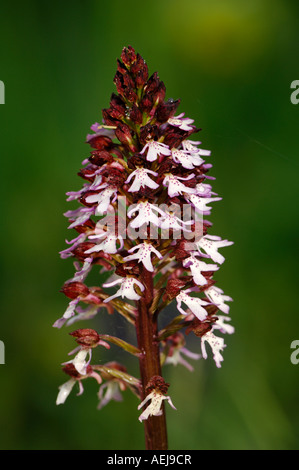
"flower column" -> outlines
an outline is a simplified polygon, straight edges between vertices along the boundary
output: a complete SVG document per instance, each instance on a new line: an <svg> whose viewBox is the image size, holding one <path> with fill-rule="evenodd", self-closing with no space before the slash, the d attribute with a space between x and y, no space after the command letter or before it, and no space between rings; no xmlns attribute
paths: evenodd
<svg viewBox="0 0 299 470"><path fill-rule="evenodd" d="M82 206L65 214L70 220L69 228L74 228L79 235L68 243L70 247L60 253L63 258L75 257L76 274L61 289L71 301L63 316L53 324L59 328L77 321L90 319L106 307L108 314L118 312L136 329L137 347L127 343L122 339L83 328L72 333L79 343L80 351L62 370L72 378L60 389L58 404L63 403L73 387L77 382L81 394L83 380L93 376L101 386L99 392L100 408L113 399L119 401L123 390L128 386L140 400L138 408L142 410L138 420L144 423L146 448L153 450L166 450L168 446L164 402L175 408L167 393L169 385L163 380L161 368L163 364L180 363L192 370L192 366L182 358L181 353L198 360L200 355L185 348L183 328L201 338L202 358L207 359L206 341L212 350L216 366L221 367L224 340L213 333L217 330L230 334L235 330L227 322L231 318L217 314L218 310L227 315L230 307L225 302L233 300L216 286L213 276L225 259L217 250L233 243L207 233L211 223L202 219L212 211L208 204L220 200L206 180L215 179L207 174L212 165L206 164L202 157L210 155L210 151L199 148L200 142L188 140L190 136L198 131L191 119L185 118L183 113L175 116L179 101L165 100L165 87L156 73L149 77L146 62L129 46L123 50L114 80L118 94L112 94L109 108L103 110L103 124L95 124L90 128L95 132L86 138L93 150L79 174L86 182L81 190L67 193L69 201L77 200ZM91 365L91 349L100 346L107 348L110 341L139 359L141 380L127 374L125 367L113 361L106 364ZM85 281L93 266L101 266L101 271L117 275L101 286L87 287ZM175 299L177 308L172 308L173 320L158 332L158 314ZM126 209L125 214L118 203L125 200ZM109 294L101 287L114 289Z"/></svg>

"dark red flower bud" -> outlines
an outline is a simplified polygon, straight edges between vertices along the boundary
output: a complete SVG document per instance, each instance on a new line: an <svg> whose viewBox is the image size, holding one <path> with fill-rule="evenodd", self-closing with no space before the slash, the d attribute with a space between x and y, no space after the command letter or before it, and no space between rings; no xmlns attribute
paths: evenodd
<svg viewBox="0 0 299 470"><path fill-rule="evenodd" d="M79 345L87 347L93 347L97 346L100 340L100 336L99 335L96 331L92 329L87 328L85 329L80 329L73 331L75 332L68 333L72 336L76 338L76 341Z"/></svg>
<svg viewBox="0 0 299 470"><path fill-rule="evenodd" d="M217 321L217 317L212 317L208 316L204 321L201 321L197 318L195 318L187 328L186 330L186 334L188 334L192 331L196 336L200 337L204 336L207 332L211 330L214 322Z"/></svg>
<svg viewBox="0 0 299 470"><path fill-rule="evenodd" d="M80 282L68 282L70 283L65 283L61 290L68 298L74 299L80 296L84 297L88 295L89 293L89 288L84 284Z"/></svg>
<svg viewBox="0 0 299 470"><path fill-rule="evenodd" d="M152 74L144 88L144 91L149 94L153 94L154 93L159 89L161 81L160 83L160 81L157 72L156 72Z"/></svg>
<svg viewBox="0 0 299 470"><path fill-rule="evenodd" d="M74 363L70 363L68 364L67 364L62 368L63 372L75 379L82 377L80 376L82 375L78 372L73 364Z"/></svg>
<svg viewBox="0 0 299 470"><path fill-rule="evenodd" d="M157 375L153 376L152 376L145 388L146 392L146 394L148 394L155 389L158 389L162 394L166 394L170 384L165 382L165 381L161 376Z"/></svg>
<svg viewBox="0 0 299 470"><path fill-rule="evenodd" d="M84 233L94 229L96 224L95 223L93 220L89 219L82 224L75 227L73 228L79 233Z"/></svg>
<svg viewBox="0 0 299 470"><path fill-rule="evenodd" d="M164 102L166 92L166 88L164 83L161 80L157 88L152 94L154 105L156 108L160 103Z"/></svg>
<svg viewBox="0 0 299 470"><path fill-rule="evenodd" d="M99 150L103 150L108 148L112 145L112 141L109 137L97 135L96 135L93 137L89 138L88 143L91 147Z"/></svg>
<svg viewBox="0 0 299 470"><path fill-rule="evenodd" d="M92 152L90 158L89 156L89 161L93 164L98 166L102 166L105 163L109 163L114 161L114 159L108 151L104 150L100 151L94 151Z"/></svg>
<svg viewBox="0 0 299 470"><path fill-rule="evenodd" d="M110 104L111 116L116 119L121 120L125 116L126 112L126 106L121 97L113 93L111 97Z"/></svg>
<svg viewBox="0 0 299 470"><path fill-rule="evenodd" d="M169 99L167 102L161 103L158 107L156 111L155 116L158 122L162 123L167 122L169 118L173 117L176 111L176 110L180 103L180 99L175 101L173 99Z"/></svg>
<svg viewBox="0 0 299 470"><path fill-rule="evenodd" d="M185 280L175 279L170 279L168 280L164 296L171 300L176 297L185 286L189 279L186 276Z"/></svg>
<svg viewBox="0 0 299 470"><path fill-rule="evenodd" d="M122 49L121 58L123 62L126 66L127 68L131 68L132 66L136 61L137 57L135 51L132 46L129 46Z"/></svg>
<svg viewBox="0 0 299 470"><path fill-rule="evenodd" d="M83 242L76 246L72 252L75 257L78 258L79 261L83 261L87 258L90 257L90 254L86 254L85 252L95 246L95 243L91 242Z"/></svg>
<svg viewBox="0 0 299 470"><path fill-rule="evenodd" d="M142 145L144 145L146 144L148 140L157 140L158 136L158 130L157 126L148 124L140 128L140 136L139 138Z"/></svg>
<svg viewBox="0 0 299 470"><path fill-rule="evenodd" d="M147 93L148 94L145 94L141 101L140 106L141 111L145 113L149 114L151 110L153 107L153 99L151 95Z"/></svg>
<svg viewBox="0 0 299 470"><path fill-rule="evenodd" d="M114 117L111 114L111 109L103 109L102 112L103 118L105 125L109 126L113 126L116 127L119 121Z"/></svg>
<svg viewBox="0 0 299 470"><path fill-rule="evenodd" d="M88 165L87 167L83 168L78 172L78 176L90 182L93 182L95 178L95 171L98 169L97 166L93 165Z"/></svg>
<svg viewBox="0 0 299 470"><path fill-rule="evenodd" d="M141 124L143 119L142 114L142 113L135 103L134 103L131 109L130 114L130 118L133 122L137 124Z"/></svg>
<svg viewBox="0 0 299 470"><path fill-rule="evenodd" d="M135 63L136 64L133 64L131 68L131 72L135 75L135 79L136 85L138 88L142 88L145 84L148 79L148 68L146 63L142 57L138 54L137 55L137 59Z"/></svg>
<svg viewBox="0 0 299 470"><path fill-rule="evenodd" d="M124 87L123 75L118 71L117 71L114 77L114 80L113 80L116 87L117 91L120 95L123 95L124 93L125 85Z"/></svg>
<svg viewBox="0 0 299 470"><path fill-rule="evenodd" d="M115 132L116 136L122 144L128 147L131 151L135 153L137 149L134 144L131 131L129 127L125 124L121 123L119 123L117 128Z"/></svg>

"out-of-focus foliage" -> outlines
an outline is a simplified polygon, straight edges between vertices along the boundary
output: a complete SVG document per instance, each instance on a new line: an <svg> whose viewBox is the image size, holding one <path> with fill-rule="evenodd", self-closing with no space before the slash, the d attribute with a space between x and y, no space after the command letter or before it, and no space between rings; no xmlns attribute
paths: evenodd
<svg viewBox="0 0 299 470"><path fill-rule="evenodd" d="M82 396L71 395L63 406L55 406L57 387L67 379L59 367L75 344L68 333L72 328L53 329L51 325L65 310L68 300L58 292L64 281L73 275L72 260L61 261L57 252L65 248L64 239L71 237L63 213L74 206L65 202L65 191L80 189L82 182L76 173L90 149L84 142L91 124L101 119L101 110L109 104L117 58L124 46L131 44L147 61L151 72L157 71L166 85L168 97L181 98L180 111L196 121L204 147L212 150L214 188L224 199L214 204L211 217L216 233L236 243L223 251L227 261L217 276L221 288L234 298L230 313L237 332L228 338L222 368L217 370L211 358L196 362L193 374L179 366L165 368L165 377L171 384L169 392L178 411L167 409L170 449L298 449L298 385L299 367L290 362L290 343L299 337L297 290L297 245L298 221L295 202L298 183L298 133L299 107L290 102L290 83L298 77L298 2L282 0L227 1L171 0L99 2L95 0L66 2L2 2L0 21L0 78L5 84L6 103L0 107L1 136L0 145L2 171L1 292L0 339L5 342L6 364L0 366L1 449L140 449L144 447L143 426L138 422L137 399L127 391L124 403L112 403L97 412L97 383L87 382ZM100 319L79 326L96 328L103 333L130 335L121 318L104 313ZM126 364L130 372L138 374L138 364L115 347L111 354L113 358ZM199 341L190 335L188 346L193 352L200 352ZM108 352L102 357L96 351L93 358L101 363L111 359Z"/></svg>

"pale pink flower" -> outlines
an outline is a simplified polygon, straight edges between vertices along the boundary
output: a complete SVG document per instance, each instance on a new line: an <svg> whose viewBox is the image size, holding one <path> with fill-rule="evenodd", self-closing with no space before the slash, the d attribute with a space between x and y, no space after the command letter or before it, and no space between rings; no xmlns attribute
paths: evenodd
<svg viewBox="0 0 299 470"><path fill-rule="evenodd" d="M198 297L191 297L187 294L192 291L189 289L182 291L177 295L176 299L177 303L177 307L181 314L186 315L190 314L189 313L183 310L181 306L182 302L187 305L187 306L194 315L201 321L203 321L207 316L207 312L205 308L204 310L204 306L209 304L209 303Z"/></svg>
<svg viewBox="0 0 299 470"><path fill-rule="evenodd" d="M143 148L141 152L139 153L143 154L146 150L148 150L147 154L146 159L151 162L157 160L158 156L158 155L162 155L167 156L171 155L171 151L167 145L153 140L150 140Z"/></svg>
<svg viewBox="0 0 299 470"><path fill-rule="evenodd" d="M102 215L107 212L109 207L111 203L115 202L115 201L117 197L117 188L113 186L109 186L105 185L106 187L99 193L91 195L86 198L86 202L89 203L94 203L96 202L98 204L95 211L95 215ZM111 199L112 195L113 197L112 202Z"/></svg>
<svg viewBox="0 0 299 470"><path fill-rule="evenodd" d="M208 342L212 350L213 354L213 358L215 362L217 367L220 368L221 366L221 362L223 361L223 357L221 353L221 352L226 346L224 342L223 338L214 335L213 331L209 331L201 337L201 344L202 354L204 359L207 359L208 356L205 345L205 342Z"/></svg>
<svg viewBox="0 0 299 470"><path fill-rule="evenodd" d="M153 272L154 270L151 259L151 254L153 253L160 259L164 258L163 257L158 250L157 251L151 243L144 242L144 243L139 244L128 250L129 253L137 252L135 253L123 258L124 263L133 260L138 260L138 262L142 262L144 266L148 271Z"/></svg>
<svg viewBox="0 0 299 470"><path fill-rule="evenodd" d="M194 128L193 127L189 125L191 124L195 121L192 119L183 117L185 113L182 113L177 116L170 118L169 118L167 122L171 125L177 127L181 129L181 130L188 131L192 130Z"/></svg>
<svg viewBox="0 0 299 470"><path fill-rule="evenodd" d="M152 204L147 201L139 203L134 207L129 210L127 214L130 219L133 213L138 212L138 216L130 223L131 228L136 228L140 227L144 224L149 225L147 224L152 223L159 227L160 223L158 216L153 212L155 211L159 213L159 214L163 216L166 214L157 206Z"/></svg>
<svg viewBox="0 0 299 470"><path fill-rule="evenodd" d="M166 396L161 393L159 389L155 389L150 393L146 397L140 404L138 407L138 411L139 410L150 400L152 401L151 402L148 406L142 413L139 417L139 421L141 422L144 420L148 419L149 416L161 416L163 412L162 412L161 408L162 402L163 400L167 400L171 407L176 410L175 406L174 406L170 397L171 396Z"/></svg>
<svg viewBox="0 0 299 470"><path fill-rule="evenodd" d="M201 165L204 161L201 157L195 154L188 153L188 152L183 150L179 150L174 148L173 150L172 148L172 156L173 160L177 163L180 163L184 168L189 169L194 169L194 167Z"/></svg>
<svg viewBox="0 0 299 470"><path fill-rule="evenodd" d="M212 208L207 205L210 203L215 201L219 201L223 198L217 197L213 198L205 197L201 197L195 194L185 194L185 199L189 202L201 213L206 213L206 214L210 213L211 209Z"/></svg>
<svg viewBox="0 0 299 470"><path fill-rule="evenodd" d="M226 240L222 240L220 236L205 235L199 239L196 243L197 248L201 256L205 255L201 251L202 248L210 258L215 262L222 264L225 260L224 256L217 252L219 248L229 246L233 244L233 242Z"/></svg>
<svg viewBox="0 0 299 470"><path fill-rule="evenodd" d="M182 143L182 146L185 151L190 152L190 153L201 157L202 156L209 156L211 155L211 151L197 148L197 144L198 145L202 143L199 141L184 140Z"/></svg>
<svg viewBox="0 0 299 470"><path fill-rule="evenodd" d="M118 279L109 283L103 284L103 287L111 287L117 284L121 284L120 289L113 295L105 299L104 302L106 303L117 297L121 296L123 298L125 297L131 300L138 300L142 297L134 290L134 285L137 285L140 289L142 293L145 289L142 283L133 277L130 277L126 276L128 277Z"/></svg>
<svg viewBox="0 0 299 470"><path fill-rule="evenodd" d="M215 286L212 286L207 289L204 292L207 297L210 301L211 303L218 307L218 309L222 311L223 313L228 314L229 312L229 306L225 304L226 301L230 301L234 300L229 296L223 295L223 290Z"/></svg>
<svg viewBox="0 0 299 470"><path fill-rule="evenodd" d="M126 184L130 182L133 177L135 177L135 179L128 191L130 192L134 192L139 191L141 187L145 187L146 186L152 189L156 189L160 186L152 180L147 174L151 174L158 177L158 173L148 169L144 168L139 168L137 169L131 173L125 182Z"/></svg>
<svg viewBox="0 0 299 470"><path fill-rule="evenodd" d="M213 264L208 264L195 258L199 255L195 252L190 253L190 257L186 258L183 262L183 266L191 270L191 271L195 285L203 285L207 284L207 280L206 279L201 273L203 271L216 271L220 268L217 265Z"/></svg>
<svg viewBox="0 0 299 470"><path fill-rule="evenodd" d="M192 179L194 176L194 174L192 174L187 177L186 178L173 175L171 173L167 173L163 181L163 185L167 187L168 185L168 194L171 198L172 197L178 196L184 193L189 194L193 194L194 196L196 192L196 188L191 188L186 186L178 180L182 180L184 181Z"/></svg>

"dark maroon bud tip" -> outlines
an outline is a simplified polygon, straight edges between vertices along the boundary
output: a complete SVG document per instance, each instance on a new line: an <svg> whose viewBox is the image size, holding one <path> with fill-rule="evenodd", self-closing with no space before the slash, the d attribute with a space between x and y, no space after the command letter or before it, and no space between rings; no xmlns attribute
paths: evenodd
<svg viewBox="0 0 299 470"><path fill-rule="evenodd" d="M121 54L121 58L123 62L126 66L127 68L131 68L131 67L136 61L137 57L135 51L132 46L129 46L124 48Z"/></svg>
<svg viewBox="0 0 299 470"><path fill-rule="evenodd" d="M82 346L89 347L93 347L97 345L100 340L100 336L99 335L95 330L86 328L88 329L80 329L73 331L75 332L68 333L72 336L76 338L76 342Z"/></svg>
<svg viewBox="0 0 299 470"><path fill-rule="evenodd" d="M162 377L158 375L154 375L156 376L152 376L145 388L147 394L149 394L152 390L157 389L163 394L166 394L170 384L165 382L163 378L164 377Z"/></svg>
<svg viewBox="0 0 299 470"><path fill-rule="evenodd" d="M84 297L88 295L89 293L89 288L84 284L80 282L67 282L69 283L65 283L61 290L68 298L74 299L80 296Z"/></svg>

